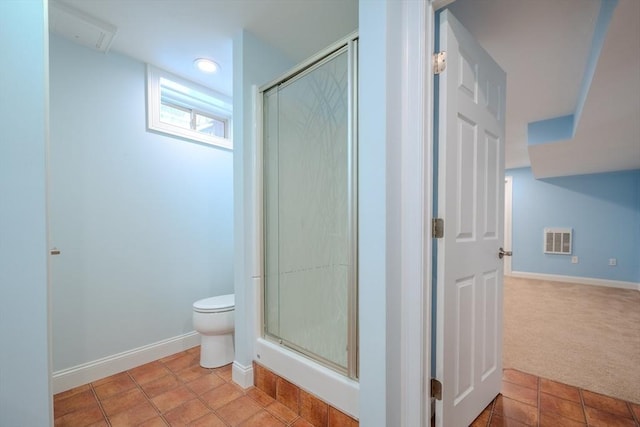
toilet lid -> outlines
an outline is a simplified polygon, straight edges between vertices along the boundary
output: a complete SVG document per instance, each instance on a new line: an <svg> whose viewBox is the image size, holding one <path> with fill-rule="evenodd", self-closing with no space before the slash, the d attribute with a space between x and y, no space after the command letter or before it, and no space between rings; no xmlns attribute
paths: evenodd
<svg viewBox="0 0 640 427"><path fill-rule="evenodd" d="M212 297L207 298L196 301L193 305L194 310L200 312L213 312L228 311L234 309L235 301L234 294L227 294L229 295L224 295Z"/></svg>

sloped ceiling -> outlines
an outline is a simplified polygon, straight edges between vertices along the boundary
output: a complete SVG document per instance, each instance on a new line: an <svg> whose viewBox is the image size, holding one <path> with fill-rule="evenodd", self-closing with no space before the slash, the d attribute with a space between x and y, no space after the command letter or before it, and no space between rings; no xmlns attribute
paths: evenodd
<svg viewBox="0 0 640 427"><path fill-rule="evenodd" d="M640 168L640 3L636 0L559 0L555 1L457 0L448 7L507 72L507 101L506 168L530 166L537 178L595 173ZM575 115L575 131L560 139L550 138L542 143L532 143L527 132L529 123ZM601 47L595 54L595 65L590 71L590 62L597 44L598 19L607 7L614 9Z"/></svg>

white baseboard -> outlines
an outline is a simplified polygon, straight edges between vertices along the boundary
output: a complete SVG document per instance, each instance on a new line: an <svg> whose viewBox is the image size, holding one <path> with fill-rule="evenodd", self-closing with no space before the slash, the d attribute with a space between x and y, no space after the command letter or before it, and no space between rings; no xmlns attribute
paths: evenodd
<svg viewBox="0 0 640 427"><path fill-rule="evenodd" d="M200 345L200 335L195 331L189 333L130 350L69 368L54 372L52 376L52 386L54 394L115 374L194 347Z"/></svg>
<svg viewBox="0 0 640 427"><path fill-rule="evenodd" d="M640 291L640 283L593 278L547 274L512 271L510 276L520 278L524 278L541 280L563 282L599 286L618 288L636 290Z"/></svg>
<svg viewBox="0 0 640 427"><path fill-rule="evenodd" d="M254 386L254 373L252 365L246 366L234 361L232 367L232 380L239 385L244 389Z"/></svg>

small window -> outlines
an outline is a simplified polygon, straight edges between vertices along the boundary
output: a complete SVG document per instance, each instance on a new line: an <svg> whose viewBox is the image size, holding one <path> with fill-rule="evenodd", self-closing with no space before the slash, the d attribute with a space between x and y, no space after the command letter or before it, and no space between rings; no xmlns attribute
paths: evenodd
<svg viewBox="0 0 640 427"><path fill-rule="evenodd" d="M231 127L232 109L232 104L229 98L212 90L148 65L147 122L147 129L225 148L232 149Z"/></svg>

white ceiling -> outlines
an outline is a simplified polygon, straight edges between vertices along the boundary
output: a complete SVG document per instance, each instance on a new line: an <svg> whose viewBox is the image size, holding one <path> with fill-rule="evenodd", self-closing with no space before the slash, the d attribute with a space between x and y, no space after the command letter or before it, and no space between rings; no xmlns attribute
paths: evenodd
<svg viewBox="0 0 640 427"><path fill-rule="evenodd" d="M358 28L358 0L56 0L119 28L110 49L152 64L210 87L226 95L232 95L232 40L243 28L277 48L295 62L299 62ZM527 123L572 114L576 109L601 0L457 0L448 7L508 73L507 102L506 167L530 166L530 151L527 144ZM640 168L640 0L619 0L587 98L575 137L571 140L535 147L533 172L539 177L568 175ZM213 76L204 76L194 69L192 62L196 57L211 57L221 65L221 71Z"/></svg>
<svg viewBox="0 0 640 427"><path fill-rule="evenodd" d="M117 27L117 33L111 47L111 51L122 53L202 84L228 96L232 96L232 40L243 28L280 50L294 62L300 62L358 28L358 0L50 0L50 3L61 3ZM199 57L211 58L221 65L221 71L215 75L205 75L194 69L193 60Z"/></svg>

